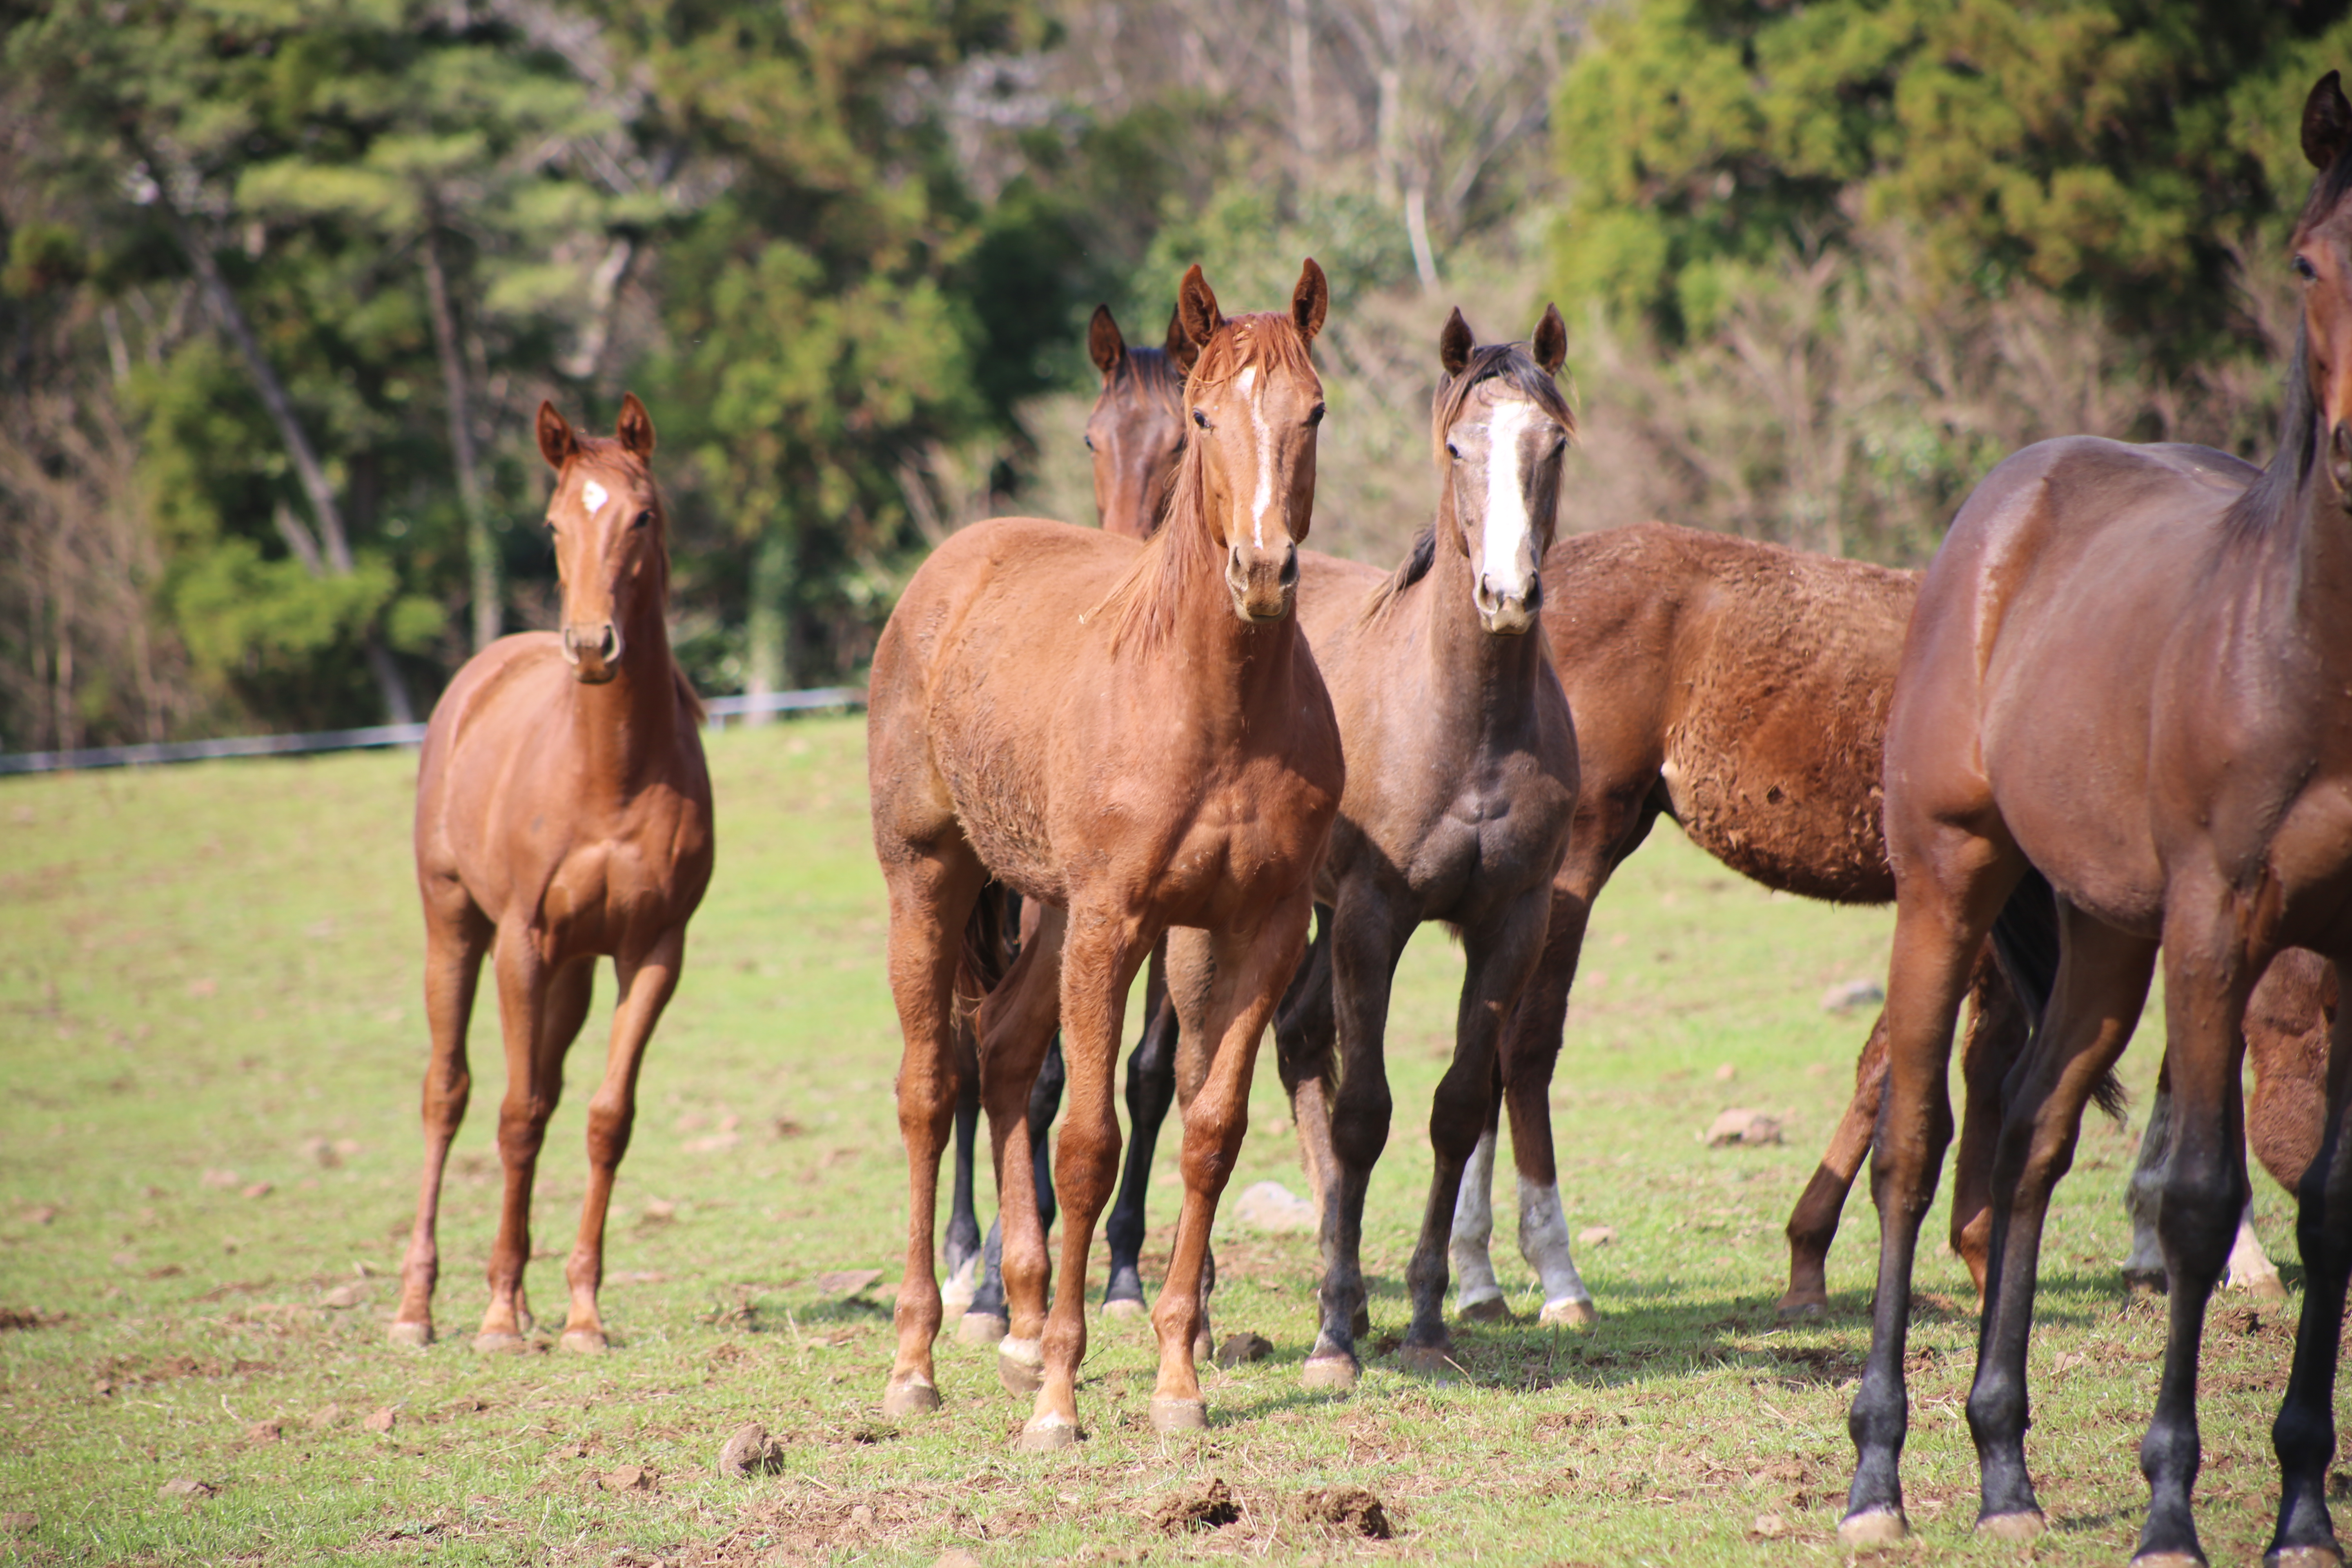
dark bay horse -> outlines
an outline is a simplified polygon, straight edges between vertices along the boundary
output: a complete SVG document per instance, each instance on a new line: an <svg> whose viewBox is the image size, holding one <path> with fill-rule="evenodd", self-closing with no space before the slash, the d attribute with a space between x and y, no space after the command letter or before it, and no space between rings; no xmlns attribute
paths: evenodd
<svg viewBox="0 0 2352 1568"><path fill-rule="evenodd" d="M1089 323L1088 352L1102 381L1086 427L1099 522L1105 531L1145 542L1156 529L1185 444L1184 383L1198 353L1172 310L1163 347L1129 347L1108 306L1097 306ZM1164 942L1154 950L1147 970L1143 1032L1129 1058L1126 1090L1129 1131L1118 1196L1104 1225L1110 1262L1103 1309L1112 1316L1139 1316L1145 1308L1139 1262L1145 1232L1143 1198L1156 1150L1157 1136L1174 1098L1177 1021L1166 997ZM971 1343L994 1343L1008 1333L1000 1264L1001 1229L993 1226L983 1242L974 1203L974 1153L979 1100L976 1065L965 1076L957 1111L950 1212L943 1247L949 1278L943 1291L944 1310L962 1315L957 1337ZM1046 1229L1055 1218L1046 1137L1061 1100L1065 1071L1057 1036L1033 1089L1029 1120L1035 1184ZM1024 906L1024 941L1034 936L1039 909Z"/></svg>
<svg viewBox="0 0 2352 1568"><path fill-rule="evenodd" d="M2305 947L2342 968L2352 941L2352 108L2331 70L2306 98L2301 142L2318 176L2291 240L2304 309L2274 458L2250 485L2236 460L2203 448L2069 438L2032 446L1998 467L1967 500L1925 580L1906 644L1886 732L1885 825L1898 891L1887 1006L1887 1080L1872 1163L1882 1234L1871 1351L1849 1424L1859 1457L1841 1539L1864 1545L1906 1533L1897 1464L1907 1425L1905 1357L1914 1249L1950 1127L1944 1079L1954 1016L1979 943L1992 933L2019 979L2056 962L2031 1044L2011 1079L1994 1170L1990 1260L1969 1419L1981 1468L1980 1532L2021 1540L2044 1528L2025 1461L2025 1363L2042 1225L2053 1187L2069 1166L2087 1095L2126 1047L2162 956L2171 1129L2158 1227L2169 1284L2168 1334L2155 1410L2139 1454L2151 1495L2136 1563L2203 1563L2190 1502L2200 1456L2195 1387L2202 1320L2246 1200L2242 1028L2256 981L2283 947ZM2336 1437L2332 1401L2352 1240L2352 1048L2339 1011L2331 1042L2325 1137L2299 1187L2305 1296L2292 1370L2273 1434L2283 1486L2270 1562L2302 1565L2341 1561L2324 1495ZM2055 920L2020 921L2019 903L2048 887Z"/></svg>
<svg viewBox="0 0 2352 1568"><path fill-rule="evenodd" d="M908 585L877 647L869 700L869 768L875 841L891 900L890 975L905 1040L898 1098L911 1179L907 1255L885 1412L905 1415L938 1406L931 1349L942 1315L932 1248L939 1164L956 1104L955 996L968 923L992 879L1045 907L1037 931L978 1014L980 1074L1003 1188L1003 1274L1012 1326L998 1362L1007 1385L1037 1390L1023 1447L1061 1448L1078 1436L1075 1383L1087 1342L1083 1281L1095 1226L1116 1174L1119 1138L1110 1087L1127 989L1163 932L1180 923L1205 929L1215 971L1205 1016L1213 1051L1185 1127L1183 1202L1168 1279L1152 1316L1161 1354L1151 1414L1160 1430L1199 1428L1206 1420L1193 1359L1208 1232L1243 1132L1257 1042L1306 944L1312 882L1346 779L1332 707L1295 616L1298 542L1310 524L1321 389L1307 351L1328 308L1323 273L1309 260L1286 312L1225 318L1196 266L1179 292L1182 326L1201 353L1184 395L1191 432L1162 526L1148 545L1066 524L1018 518L975 524L942 543ZM1049 1265L1024 1152L1028 1095L1055 1023L1064 1030L1070 1102L1056 1148L1064 1284L1046 1313Z"/></svg>
<svg viewBox="0 0 2352 1568"><path fill-rule="evenodd" d="M434 1338L430 1302L437 1275L436 1210L446 1152L467 1107L471 1084L465 1041L482 958L492 951L509 1081L498 1128L506 1191L478 1349L517 1349L532 1326L523 1290L530 1189L546 1124L561 1096L562 1063L589 1011L596 960L613 958L620 990L605 1065L588 1115L589 1180L576 1243L566 1268L571 1300L562 1347L596 1352L606 1345L598 1309L605 1217L616 1170L629 1142L642 1053L680 974L687 924L709 884L713 857L711 794L698 737L700 705L671 655L667 626L667 513L650 468L654 426L633 393L625 399L614 438L581 437L546 403L538 413L539 447L558 476L547 515L562 584L562 631L505 637L467 663L436 707L420 757L415 847L426 927L425 1009L433 1040L423 1095L426 1161L392 1341L423 1346Z"/></svg>
<svg viewBox="0 0 2352 1568"><path fill-rule="evenodd" d="M1476 345L1458 310L1441 330L1432 448L1442 477L1436 519L1395 573L1311 554L1304 566L1299 615L1331 692L1349 763L1347 792L1315 892L1329 914L1283 1008L1278 1059L1321 1199L1320 1329L1301 1376L1307 1388L1351 1388L1360 1373L1355 1322L1366 1305L1360 1262L1363 1209L1370 1172L1388 1138L1391 1108L1383 1050L1391 984L1404 947L1421 923L1444 920L1458 931L1466 958L1453 1064L1439 1087L1428 1122L1435 1163L1420 1237L1407 1272L1413 1310L1400 1358L1408 1367L1433 1371L1453 1357L1443 1312L1448 1244L1461 1173L1486 1124L1499 1040L1542 946L1553 874L1565 849L1578 791L1576 731L1538 627L1542 561L1556 522L1561 464L1575 422L1554 381L1567 346L1560 316L1549 308L1528 344ZM1171 950L1171 991L1186 1026L1179 1060L1190 1065L1197 987L1188 953ZM1545 1280L1581 1298L1572 1268ZM1565 1261L1566 1227L1555 1204L1549 1218Z"/></svg>

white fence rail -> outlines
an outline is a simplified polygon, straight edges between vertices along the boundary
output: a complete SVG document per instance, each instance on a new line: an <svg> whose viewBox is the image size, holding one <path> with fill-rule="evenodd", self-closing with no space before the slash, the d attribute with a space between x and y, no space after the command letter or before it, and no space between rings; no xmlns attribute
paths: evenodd
<svg viewBox="0 0 2352 1568"><path fill-rule="evenodd" d="M251 736L47 752L0 754L0 775L33 773L253 756L309 753L419 744L426 726L415 723L335 731ZM755 716L863 707L866 692L856 688L825 688L750 696L721 697L705 700L709 729L718 729Z"/></svg>

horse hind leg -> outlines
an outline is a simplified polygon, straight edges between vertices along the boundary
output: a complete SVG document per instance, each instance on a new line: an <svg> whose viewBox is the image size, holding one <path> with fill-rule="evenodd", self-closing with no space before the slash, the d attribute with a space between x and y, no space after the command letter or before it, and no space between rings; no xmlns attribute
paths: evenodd
<svg viewBox="0 0 2352 1568"><path fill-rule="evenodd" d="M968 1022L958 1028L959 1089L954 1115L953 1172L950 1215L942 1249L948 1277L942 1287L943 1311L960 1317L972 1305L984 1267L982 1237L977 1223L974 1186L977 1132L980 1107L976 1055Z"/></svg>
<svg viewBox="0 0 2352 1568"><path fill-rule="evenodd" d="M1059 1105L1066 1076L1059 1039L1056 1035L1049 1045L1031 1091L1026 1121L1032 1178L1041 1235L1049 1235L1055 1216L1055 1203L1051 1184L1050 1133ZM1002 1271L1003 1229L1002 1215L992 1223L979 1258L975 1289L956 1331L959 1342L973 1345L998 1344L1010 1334L1010 1319Z"/></svg>
<svg viewBox="0 0 2352 1568"><path fill-rule="evenodd" d="M1129 1112L1129 1137L1118 1191L1104 1228L1108 1250L1108 1276L1102 1304L1106 1316L1139 1318L1146 1311L1139 1259L1147 1231L1146 1206L1149 1184L1159 1135L1175 1099L1175 1058L1178 1027L1174 1006L1167 994L1165 940L1155 948L1148 967L1145 1000L1146 1025L1128 1062L1125 1096Z"/></svg>
<svg viewBox="0 0 2352 1568"><path fill-rule="evenodd" d="M466 1037L483 958L490 944L490 924L461 890L456 890L449 909L435 910L429 902L425 990L431 1048L421 1097L425 1151L417 1211L403 1265L401 1298L387 1336L393 1344L422 1348L435 1338L431 1305L438 1274L437 1213L447 1153L465 1114L471 1091Z"/></svg>
<svg viewBox="0 0 2352 1568"><path fill-rule="evenodd" d="M669 931L644 956L618 961L619 996L613 1022L604 1078L588 1106L586 1137L589 1173L577 1240L566 1270L571 1300L560 1348L575 1352L600 1353L607 1347L597 1300L603 1275L604 1230L612 1190L633 1131L638 1078L648 1040L676 987L682 963L684 927ZM593 964L582 964L576 997L568 994L551 1012L551 1037L561 1036L555 1048L558 1058L578 1030L588 1008Z"/></svg>
<svg viewBox="0 0 2352 1568"><path fill-rule="evenodd" d="M1828 1311L1825 1264L1847 1196L1870 1148L1886 1079L1885 1023L1883 1012L1875 1022L1856 1064L1854 1089L1817 1168L1792 1211L1785 1230L1790 1254L1788 1286L1775 1311L1783 1321L1822 1317Z"/></svg>
<svg viewBox="0 0 2352 1568"><path fill-rule="evenodd" d="M2352 1275L2352 1009L2341 1009L2334 1018L2322 1142L2298 1184L2298 1238L2305 1272L2304 1303L2288 1384L2272 1434L2281 1469L2281 1502L2274 1538L2264 1561L2277 1568L2320 1568L2343 1562L2326 1501L2327 1478L2337 1443L2332 1405L2348 1279Z"/></svg>

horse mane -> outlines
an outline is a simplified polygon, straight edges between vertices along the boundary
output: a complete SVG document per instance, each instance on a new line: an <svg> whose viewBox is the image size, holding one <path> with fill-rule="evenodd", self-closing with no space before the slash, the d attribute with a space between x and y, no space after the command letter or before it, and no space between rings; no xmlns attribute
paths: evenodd
<svg viewBox="0 0 2352 1568"><path fill-rule="evenodd" d="M1181 407L1185 382L1184 375L1163 348L1137 347L1127 350L1109 374L1112 385L1122 388L1133 387L1143 395L1171 408Z"/></svg>
<svg viewBox="0 0 2352 1568"><path fill-rule="evenodd" d="M1163 643L1173 634L1187 583L1204 572L1214 572L1214 555L1207 524L1205 485L1201 445L1186 440L1156 527L1132 566L1082 621L1115 616L1111 647L1120 651L1139 637L1146 647ZM1250 367L1313 374L1306 342L1287 313L1260 311L1229 318L1202 349L1183 385L1187 405L1194 390L1223 384ZM1129 361L1150 353L1166 358L1156 350L1131 350Z"/></svg>
<svg viewBox="0 0 2352 1568"><path fill-rule="evenodd" d="M1577 430L1574 415L1553 377L1534 362L1525 343L1507 342L1477 347L1460 374L1441 378L1433 401L1433 456L1442 462L1446 435L1460 417L1475 388L1486 381L1502 380L1559 422L1573 439ZM1435 557L1437 519L1433 517L1416 537L1405 561L1369 595L1361 616L1368 621L1389 606L1433 569Z"/></svg>
<svg viewBox="0 0 2352 1568"><path fill-rule="evenodd" d="M2307 325L2299 319L2280 418L2278 445L2269 464L2223 517L2224 534L2236 539L2262 534L2273 526L2298 520L2297 502L2308 486L2321 447L2317 424L2318 408L2311 392ZM2315 180L2294 232L2297 238L2352 194L2352 156L2338 156Z"/></svg>

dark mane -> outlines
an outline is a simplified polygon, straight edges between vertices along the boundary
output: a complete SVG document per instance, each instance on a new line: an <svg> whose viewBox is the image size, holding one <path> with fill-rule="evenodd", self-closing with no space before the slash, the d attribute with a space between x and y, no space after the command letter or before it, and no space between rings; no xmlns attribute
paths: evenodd
<svg viewBox="0 0 2352 1568"><path fill-rule="evenodd" d="M2226 538L2251 538L2300 520L2301 500L2306 492L2320 450L2317 405L2311 393L2308 346L2305 329L2299 323L2287 377L2276 449L2269 464L2226 512L2221 526ZM2338 160L2337 168L2352 165L2352 158Z"/></svg>
<svg viewBox="0 0 2352 1568"><path fill-rule="evenodd" d="M1185 376L1163 349L1153 347L1129 348L1118 360L1109 376L1112 385L1120 389L1132 388L1140 395L1175 408L1181 405Z"/></svg>
<svg viewBox="0 0 2352 1568"><path fill-rule="evenodd" d="M1559 422L1573 439L1577 428L1573 413L1553 378L1534 361L1524 343L1507 342L1477 347L1461 374L1441 378L1433 404L1433 456L1442 462L1447 435L1460 418L1474 390L1486 381L1502 380ZM1362 613L1367 619L1389 605L1430 572L1435 560L1436 521L1435 518L1419 532L1405 561L1369 596Z"/></svg>

